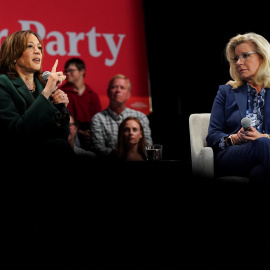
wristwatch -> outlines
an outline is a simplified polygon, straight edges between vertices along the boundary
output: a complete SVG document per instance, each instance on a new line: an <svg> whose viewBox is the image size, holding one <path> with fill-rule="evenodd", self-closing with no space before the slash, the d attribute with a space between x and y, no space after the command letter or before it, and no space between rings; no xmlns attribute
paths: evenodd
<svg viewBox="0 0 270 270"><path fill-rule="evenodd" d="M229 146L235 145L234 144L232 139L232 135L228 136L226 141Z"/></svg>

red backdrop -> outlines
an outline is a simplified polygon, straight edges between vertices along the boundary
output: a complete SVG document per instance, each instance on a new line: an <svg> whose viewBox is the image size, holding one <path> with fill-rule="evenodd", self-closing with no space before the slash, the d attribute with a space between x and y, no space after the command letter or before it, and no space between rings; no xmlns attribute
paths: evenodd
<svg viewBox="0 0 270 270"><path fill-rule="evenodd" d="M131 88L132 96L128 102L128 106L141 111L147 114L151 113L151 101L148 70L142 0L101 0L59 1L52 0L40 1L36 0L18 1L14 0L1 5L0 43L8 35L16 31L21 30L31 29L37 32L43 38L45 49L45 54L43 64L43 70L50 70L57 58L59 62L57 70L64 70L64 65L65 61L72 57L79 57L85 61L86 65L86 75L85 82L89 84L99 95L101 100L103 110L108 104L108 99L106 95L107 86L109 79L117 73L121 73L130 78L132 87Z"/></svg>

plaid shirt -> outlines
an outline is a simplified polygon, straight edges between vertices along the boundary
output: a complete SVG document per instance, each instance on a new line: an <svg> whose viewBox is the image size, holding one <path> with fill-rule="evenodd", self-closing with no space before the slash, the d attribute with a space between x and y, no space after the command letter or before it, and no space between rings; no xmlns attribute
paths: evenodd
<svg viewBox="0 0 270 270"><path fill-rule="evenodd" d="M131 109L126 107L123 112L119 115L115 114L110 108L108 108L98 113L93 116L90 123L91 137L91 151L95 152L99 156L109 155L112 151L117 145L118 131L120 123L127 117L131 116L136 117L139 119L143 127L146 141L146 144L152 144L151 132L149 124L149 120L147 116L143 113L139 111Z"/></svg>

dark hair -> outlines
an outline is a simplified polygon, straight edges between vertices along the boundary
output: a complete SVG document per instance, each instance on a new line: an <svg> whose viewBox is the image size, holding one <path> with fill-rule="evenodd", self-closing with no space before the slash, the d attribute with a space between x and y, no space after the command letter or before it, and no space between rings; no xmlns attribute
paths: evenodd
<svg viewBox="0 0 270 270"><path fill-rule="evenodd" d="M133 117L131 116L126 118L121 122L121 123L119 127L118 137L117 148L119 157L126 157L127 149L128 151L127 146L124 141L124 135L125 127L125 123L130 120L133 120L139 124L141 132L142 132L142 137L139 142L138 145L138 151L141 156L145 159L145 150L146 142L143 127L140 121L137 117Z"/></svg>
<svg viewBox="0 0 270 270"><path fill-rule="evenodd" d="M70 59L66 61L65 66L64 65L65 70L72 64L74 64L77 68L78 70L82 70L82 69L86 70L86 68L85 64L83 60L79 58L70 58ZM85 77L85 74L84 75Z"/></svg>
<svg viewBox="0 0 270 270"><path fill-rule="evenodd" d="M75 126L78 127L78 123L75 116L74 117L74 113L73 115L70 111L69 114L73 119Z"/></svg>
<svg viewBox="0 0 270 270"><path fill-rule="evenodd" d="M22 56L24 51L26 50L28 45L27 41L30 34L32 34L36 36L42 47L42 48L41 52L43 57L43 43L40 36L36 33L31 30L27 30L23 31L17 31L6 37L1 46L0 51L0 74L5 74L10 78L15 78L19 76L19 75L15 67L15 64L18 59ZM41 74L42 72L42 64L41 62L40 70L33 73L37 76Z"/></svg>

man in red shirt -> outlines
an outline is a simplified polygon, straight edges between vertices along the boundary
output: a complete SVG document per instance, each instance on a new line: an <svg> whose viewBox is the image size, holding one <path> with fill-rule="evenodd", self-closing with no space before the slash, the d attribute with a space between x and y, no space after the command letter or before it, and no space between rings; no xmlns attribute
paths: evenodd
<svg viewBox="0 0 270 270"><path fill-rule="evenodd" d="M67 94L69 101L67 108L71 113L75 116L78 123L78 131L77 131L79 142L79 146L85 150L89 150L90 130L90 121L93 115L100 111L101 111L101 104L100 99L97 93L88 85L84 81L86 69L85 64L80 58L71 58L65 63L65 67L66 83L65 83L59 87L62 90Z"/></svg>

